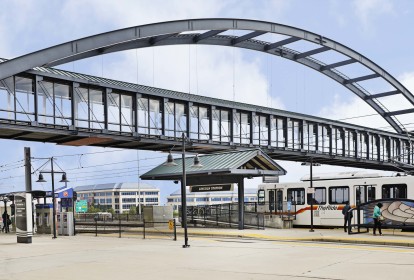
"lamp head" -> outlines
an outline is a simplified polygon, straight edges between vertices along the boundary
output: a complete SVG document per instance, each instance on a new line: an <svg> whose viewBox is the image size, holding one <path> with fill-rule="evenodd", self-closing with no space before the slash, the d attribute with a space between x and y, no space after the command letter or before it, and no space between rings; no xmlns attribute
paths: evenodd
<svg viewBox="0 0 414 280"><path fill-rule="evenodd" d="M62 180L61 178L60 182L69 182L67 179L66 173L62 174Z"/></svg>
<svg viewBox="0 0 414 280"><path fill-rule="evenodd" d="M193 165L190 166L193 167L203 167L203 166L200 162L200 160L198 156L198 154L194 157L194 161Z"/></svg>
<svg viewBox="0 0 414 280"><path fill-rule="evenodd" d="M167 166L177 166L177 165L174 161L174 159L171 153L172 152L170 152L167 157L167 161L162 165Z"/></svg>
<svg viewBox="0 0 414 280"><path fill-rule="evenodd" d="M37 181L35 182L47 182L44 178L42 173L40 173Z"/></svg>

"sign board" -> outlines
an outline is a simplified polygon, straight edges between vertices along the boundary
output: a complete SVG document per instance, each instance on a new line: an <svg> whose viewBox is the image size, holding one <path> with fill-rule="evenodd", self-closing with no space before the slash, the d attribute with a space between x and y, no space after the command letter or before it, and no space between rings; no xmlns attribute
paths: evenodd
<svg viewBox="0 0 414 280"><path fill-rule="evenodd" d="M15 223L16 227L17 243L32 243L33 230L32 227L33 223L32 216L32 209L31 205L32 199L31 193L20 192L22 193L15 193L14 198L15 210L15 214L16 221Z"/></svg>
<svg viewBox="0 0 414 280"><path fill-rule="evenodd" d="M262 182L265 183L279 183L279 176L263 176L262 178Z"/></svg>
<svg viewBox="0 0 414 280"><path fill-rule="evenodd" d="M216 185L204 185L190 186L190 192L204 192L221 191L233 191L234 187L233 188L233 184L220 184Z"/></svg>
<svg viewBox="0 0 414 280"><path fill-rule="evenodd" d="M72 207L72 198L62 198L61 201L61 207L65 207L67 208Z"/></svg>
<svg viewBox="0 0 414 280"><path fill-rule="evenodd" d="M76 204L75 208L77 209L75 209L77 213L84 212L82 213L86 213L88 210L88 205L87 200L79 200L81 201L76 201Z"/></svg>
<svg viewBox="0 0 414 280"><path fill-rule="evenodd" d="M307 190L307 193L310 194L314 194L315 192L315 188L311 187L313 188L309 187Z"/></svg>
<svg viewBox="0 0 414 280"><path fill-rule="evenodd" d="M73 196L73 188L67 188L65 189L60 190L54 193L56 194L54 195L58 194L58 198L62 198L60 199L67 198L72 198Z"/></svg>

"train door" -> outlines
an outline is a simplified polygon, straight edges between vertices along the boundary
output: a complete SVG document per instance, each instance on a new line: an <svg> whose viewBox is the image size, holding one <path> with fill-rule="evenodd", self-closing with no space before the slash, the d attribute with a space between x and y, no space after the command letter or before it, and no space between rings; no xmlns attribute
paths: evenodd
<svg viewBox="0 0 414 280"><path fill-rule="evenodd" d="M276 192L276 210L279 211L283 211L283 189L277 189Z"/></svg>
<svg viewBox="0 0 414 280"><path fill-rule="evenodd" d="M275 210L275 190L269 190L269 212L274 212Z"/></svg>
<svg viewBox="0 0 414 280"><path fill-rule="evenodd" d="M272 189L274 190L269 190L269 211L272 212L282 211L283 209L283 189Z"/></svg>
<svg viewBox="0 0 414 280"><path fill-rule="evenodd" d="M365 203L376 199L375 190L375 185L358 185L354 186L354 196L355 202L354 200L354 205L357 206L363 203Z"/></svg>

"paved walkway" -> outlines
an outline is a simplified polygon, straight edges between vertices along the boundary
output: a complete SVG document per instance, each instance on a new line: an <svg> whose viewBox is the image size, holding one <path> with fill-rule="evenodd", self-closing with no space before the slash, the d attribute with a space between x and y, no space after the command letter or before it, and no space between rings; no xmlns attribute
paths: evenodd
<svg viewBox="0 0 414 280"><path fill-rule="evenodd" d="M156 236L155 232L148 232L148 239L143 240L141 232L129 233L120 238L115 234L102 234L97 237L92 234L80 234L76 236L60 236L53 240L50 235L36 235L32 244L16 244L16 234L0 234L0 280L18 280L51 279L67 280L80 279L96 280L107 279L137 279L156 280L160 279L201 280L221 279L232 280L311 279L315 280L392 279L398 280L409 279L414 273L414 247L377 246L331 243L305 242L309 240L346 242L366 242L391 245L406 244L413 244L414 234L386 232L384 236L374 236L366 234L348 236L339 230L316 230L312 233L305 229L280 230L276 229L257 230L217 229L189 228L189 243L191 247L187 249L182 249L183 239L181 227L177 242L171 240L171 232ZM202 237L198 235L211 236L213 237Z"/></svg>

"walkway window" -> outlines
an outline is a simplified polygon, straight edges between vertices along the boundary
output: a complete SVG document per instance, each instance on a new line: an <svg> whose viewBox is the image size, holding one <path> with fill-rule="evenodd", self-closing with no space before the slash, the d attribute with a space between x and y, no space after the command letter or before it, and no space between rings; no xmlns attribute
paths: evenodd
<svg viewBox="0 0 414 280"><path fill-rule="evenodd" d="M150 135L161 135L162 133L162 116L161 101L159 100L153 99L149 99L149 116L148 125L150 129Z"/></svg>
<svg viewBox="0 0 414 280"><path fill-rule="evenodd" d="M149 100L148 98L140 97L142 98L138 98L137 103L138 127L138 132L141 134L148 134L149 130L149 103L148 105Z"/></svg>
<svg viewBox="0 0 414 280"><path fill-rule="evenodd" d="M345 204L345 202L349 201L349 187L347 186L340 186L338 187L330 187L329 190L329 204Z"/></svg>
<svg viewBox="0 0 414 280"><path fill-rule="evenodd" d="M119 131L126 132L134 132L134 114L132 106L132 96L112 92L107 95L108 99L108 129L114 131L121 132Z"/></svg>
<svg viewBox="0 0 414 280"><path fill-rule="evenodd" d="M293 204L291 205L304 205L305 203L305 189L303 188L291 188L287 190L287 201L289 201Z"/></svg>
<svg viewBox="0 0 414 280"><path fill-rule="evenodd" d="M399 198L407 198L407 185L405 184L386 184L382 185L382 197L383 199L392 198L398 199Z"/></svg>
<svg viewBox="0 0 414 280"><path fill-rule="evenodd" d="M253 144L267 146L268 144L268 136L269 124L267 116L255 115L253 118Z"/></svg>
<svg viewBox="0 0 414 280"><path fill-rule="evenodd" d="M217 109L217 108L212 110L213 132L213 138L212 140L216 142L229 142L230 140L230 132L231 134L230 125L230 113L228 110L222 109Z"/></svg>
<svg viewBox="0 0 414 280"><path fill-rule="evenodd" d="M13 77L10 77L3 80L0 80L0 117L3 119L11 119L15 118L13 113L15 110L14 93L13 95L14 89L14 81Z"/></svg>
<svg viewBox="0 0 414 280"><path fill-rule="evenodd" d="M275 147L285 147L285 138L284 121L283 119L274 117L271 121L271 145Z"/></svg>
<svg viewBox="0 0 414 280"><path fill-rule="evenodd" d="M172 102L165 102L165 111L166 125L165 132L166 136L173 137L181 138L183 132L186 132L187 128L187 117L185 108L184 104Z"/></svg>
<svg viewBox="0 0 414 280"><path fill-rule="evenodd" d="M34 88L33 83L34 83L33 79L16 76L15 79L15 96L16 100L15 104L16 108L16 119L23 121L34 121L34 108L35 110L34 101ZM70 110L70 105L69 108Z"/></svg>
<svg viewBox="0 0 414 280"><path fill-rule="evenodd" d="M71 92L71 88L69 85L65 84L54 83L54 103L55 109L54 107L55 113L55 124L59 125L68 126L72 125L72 121L71 118L72 114L71 101L72 97Z"/></svg>
<svg viewBox="0 0 414 280"><path fill-rule="evenodd" d="M54 123L53 118L53 110L54 112L53 103L53 82L41 81L38 84L38 106L39 122L43 123L52 124ZM84 127L88 128L88 111L86 108L86 114L82 114L81 118L85 120L83 128ZM86 102L81 104L87 108L87 102L88 98L87 93L87 88L86 90Z"/></svg>
<svg viewBox="0 0 414 280"><path fill-rule="evenodd" d="M208 140L209 138L209 133L210 129L209 124L209 111L207 107L203 107L196 105L194 105L190 107L190 138L200 140Z"/></svg>

